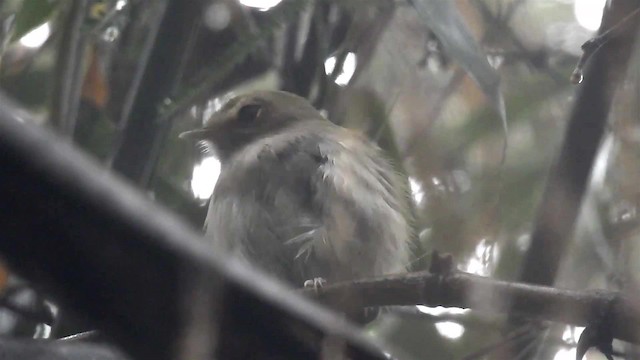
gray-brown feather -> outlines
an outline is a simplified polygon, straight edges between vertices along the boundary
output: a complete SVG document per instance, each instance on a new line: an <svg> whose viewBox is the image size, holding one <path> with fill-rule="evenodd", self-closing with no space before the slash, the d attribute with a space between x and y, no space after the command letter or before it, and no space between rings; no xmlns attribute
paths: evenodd
<svg viewBox="0 0 640 360"><path fill-rule="evenodd" d="M284 131L274 133L254 141L223 163L223 171L214 192L208 213L206 231L218 249L223 249L297 286L309 279L320 277L333 281L354 279L404 271L408 261L409 227L406 220L406 195L401 193L401 183L378 149L365 140L325 120L310 120L291 125Z"/></svg>

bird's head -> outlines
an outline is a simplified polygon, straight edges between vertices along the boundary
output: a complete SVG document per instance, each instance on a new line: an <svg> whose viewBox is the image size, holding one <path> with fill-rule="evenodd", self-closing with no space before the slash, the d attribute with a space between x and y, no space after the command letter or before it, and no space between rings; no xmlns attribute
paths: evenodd
<svg viewBox="0 0 640 360"><path fill-rule="evenodd" d="M185 132L179 135L182 138L197 141L207 141L212 144L220 158L228 158L236 152L257 139L281 132L292 125L307 121L324 120L323 116L305 99L296 95L281 91L255 91L232 98L207 120L202 128Z"/></svg>

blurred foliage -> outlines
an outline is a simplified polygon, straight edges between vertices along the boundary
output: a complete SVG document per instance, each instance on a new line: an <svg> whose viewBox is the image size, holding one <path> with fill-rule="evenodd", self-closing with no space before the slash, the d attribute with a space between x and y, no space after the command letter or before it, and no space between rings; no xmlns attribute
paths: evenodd
<svg viewBox="0 0 640 360"><path fill-rule="evenodd" d="M12 37L14 41L19 39L30 31L51 19L53 11L56 7L55 1L47 0L32 0L22 2L20 10L16 12L15 23Z"/></svg>
<svg viewBox="0 0 640 360"><path fill-rule="evenodd" d="M428 265L428 252L434 249L454 254L460 269L503 279L516 279L549 169L559 149L576 90L567 79L580 53L579 46L594 33L577 24L572 1L497 0L453 1L443 7L433 1L419 1L422 13L403 1L371 0L286 1L267 11L251 9L234 0L206 0L188 41L175 89L160 103L161 118L146 121L168 122L170 130L155 147L159 153L150 187L145 192L199 228L206 212L206 199L197 199L191 186L193 171L204 155L177 137L180 132L199 126L227 95L254 88L284 88L310 98L333 122L361 131L384 148L400 172L407 175L407 190L413 198L417 243L412 268L423 269ZM43 125L54 128L108 167L118 149L137 92L141 76L161 13L163 0L90 1L81 29L78 69L80 75L75 83L53 82L60 72L62 26L67 22L69 2L46 0L11 0L0 3L0 22L11 24L9 44L0 55L0 87L39 115ZM617 94L610 119L611 127L594 168L590 187L558 284L577 289L597 287L636 289L639 280L640 202L640 56L636 50L627 80ZM385 317L369 330L401 348L410 358L457 359L504 338L502 317L470 312L460 315L441 315L462 326L465 334L452 339L434 325L442 322L439 316ZM78 106L71 135L50 122L52 97L61 90L52 84L69 84ZM24 47L19 40L46 21L51 25L51 35L37 48ZM564 329L561 325L551 329L542 352L553 355L570 344L558 338ZM505 134L498 109L503 98L510 130ZM349 70L346 59L352 52L355 64ZM330 58L334 60L334 72L324 68ZM506 139L508 144L504 161L501 154ZM346 82L339 77L350 72L352 77Z"/></svg>

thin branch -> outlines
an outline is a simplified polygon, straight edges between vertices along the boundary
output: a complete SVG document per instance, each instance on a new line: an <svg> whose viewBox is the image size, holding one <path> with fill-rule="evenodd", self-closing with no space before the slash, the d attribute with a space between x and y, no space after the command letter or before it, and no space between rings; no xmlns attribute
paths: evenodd
<svg viewBox="0 0 640 360"><path fill-rule="evenodd" d="M200 3L171 0L158 3L158 17L154 23L156 33L150 36L154 39L140 82L130 90L136 89L132 105L124 126L120 131L114 147L116 149L111 160L111 168L144 188L149 186L162 148L163 142L171 127L171 121L157 121L159 107L176 88L179 74L178 69L184 54L189 48L188 40L196 23L191 21L201 13Z"/></svg>
<svg viewBox="0 0 640 360"><path fill-rule="evenodd" d="M628 21L639 14L640 14L640 6L625 17L612 27L601 34L590 39L581 46L583 53L579 59L577 64L571 75L570 79L573 84L581 84L584 78L583 71L584 66L591 56L599 50L605 44L610 40L615 32L621 29L621 27L628 23Z"/></svg>
<svg viewBox="0 0 640 360"><path fill-rule="evenodd" d="M65 342L84 341L93 341L97 339L100 339L102 335L99 331L95 330L88 330L90 331L86 331L70 335L57 339L57 341Z"/></svg>
<svg viewBox="0 0 640 360"><path fill-rule="evenodd" d="M518 315L580 326L585 326L596 320L595 315L605 313L611 322L613 336L619 339L640 344L640 306L631 299L617 292L609 292L596 290L578 291L497 280L462 272L454 272L444 275L438 275L427 272L416 272L407 274L332 284L318 289L301 289L302 293L328 303L338 303L358 299L365 307L388 306L406 306L420 304L431 306L462 307L493 313L507 313L512 310Z"/></svg>
<svg viewBox="0 0 640 360"><path fill-rule="evenodd" d="M260 27L260 31L246 36L226 49L210 67L197 76L201 81L192 88L184 91L184 93L179 96L168 101L168 105L162 107L160 111L161 116L159 121L166 121L183 112L195 104L203 101L211 96L211 91L227 77L235 67L254 51L255 47L279 29L284 22L300 12L306 5L306 1L290 0L279 5L269 12L269 17L265 17L264 22Z"/></svg>
<svg viewBox="0 0 640 360"><path fill-rule="evenodd" d="M566 127L564 140L556 161L552 166L537 213L531 236L529 248L523 259L519 281L536 284L549 285L553 283L569 242L573 236L576 222L596 156L606 129L607 119L610 112L615 91L623 80L629 62L639 23L635 22L633 27L625 27L625 31L605 45L606 49L597 53L590 62L584 85L578 89L571 113ZM636 7L630 7L637 2L630 0L614 0L603 16L605 26L616 23Z"/></svg>
<svg viewBox="0 0 640 360"><path fill-rule="evenodd" d="M87 4L87 0L75 0L69 4L68 18L61 34L60 40L61 44L58 50L54 97L51 114L51 121L59 130L63 135L72 136L74 131L82 83L82 62L85 39L81 32L85 16L85 11Z"/></svg>

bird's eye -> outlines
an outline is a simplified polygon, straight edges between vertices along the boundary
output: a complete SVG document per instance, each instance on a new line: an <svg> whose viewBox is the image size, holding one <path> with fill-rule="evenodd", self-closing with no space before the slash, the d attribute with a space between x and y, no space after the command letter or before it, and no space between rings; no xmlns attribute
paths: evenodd
<svg viewBox="0 0 640 360"><path fill-rule="evenodd" d="M262 109L261 105L257 104L250 104L244 106L239 109L238 113L237 118L240 123L250 123L254 121L259 116Z"/></svg>

